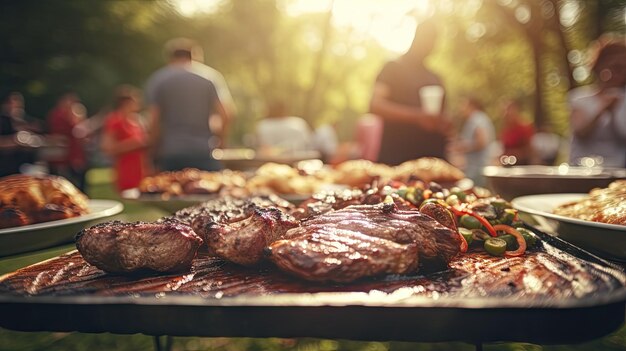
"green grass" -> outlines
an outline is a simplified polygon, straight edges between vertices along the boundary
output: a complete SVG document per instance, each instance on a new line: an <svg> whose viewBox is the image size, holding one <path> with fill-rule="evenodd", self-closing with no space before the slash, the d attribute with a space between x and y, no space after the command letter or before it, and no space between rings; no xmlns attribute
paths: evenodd
<svg viewBox="0 0 626 351"><path fill-rule="evenodd" d="M474 346L466 343L419 343L397 342L367 342L340 340L330 340L310 338L292 339L264 338L214 338L178 337L173 339L173 350L258 351L272 350L279 351L333 351L337 350L360 351L420 351L475 350ZM33 351L37 350L66 351L84 351L107 350L133 351L154 350L154 337L139 334L132 335L73 333L29 332L18 332L0 328L0 351ZM516 343L494 343L485 345L483 350L524 351L544 350L549 351L594 351L598 350L617 351L626 351L626 327L622 326L619 330L603 338L586 343L575 345L562 345L550 346ZM71 244L42 251L0 260L0 274L13 271L17 269L63 253L71 250L75 247ZM110 172L106 170L95 170L90 172L88 193L91 198L120 200L110 182ZM125 202L125 210L121 218L128 220L153 220L166 214L162 210L131 202Z"/></svg>

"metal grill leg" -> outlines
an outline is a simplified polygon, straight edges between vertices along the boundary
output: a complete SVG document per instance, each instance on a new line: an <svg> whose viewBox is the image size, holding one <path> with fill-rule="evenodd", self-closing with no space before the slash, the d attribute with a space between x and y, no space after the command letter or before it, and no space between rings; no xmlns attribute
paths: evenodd
<svg viewBox="0 0 626 351"><path fill-rule="evenodd" d="M154 347L155 351L171 351L173 343L173 337L169 335L165 335L167 336L154 336Z"/></svg>

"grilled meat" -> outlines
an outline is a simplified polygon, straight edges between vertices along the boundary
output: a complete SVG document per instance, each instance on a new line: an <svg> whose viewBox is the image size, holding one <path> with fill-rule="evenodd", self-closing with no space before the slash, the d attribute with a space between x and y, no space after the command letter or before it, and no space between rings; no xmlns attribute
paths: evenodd
<svg viewBox="0 0 626 351"><path fill-rule="evenodd" d="M7 228L26 225L29 223L29 219L25 213L19 209L14 207L0 207L0 228Z"/></svg>
<svg viewBox="0 0 626 351"><path fill-rule="evenodd" d="M89 206L87 196L81 192L66 179L62 177L49 175L41 176L34 176L17 174L0 178L0 228L12 227L69 218L83 215L89 213Z"/></svg>
<svg viewBox="0 0 626 351"><path fill-rule="evenodd" d="M251 204L244 210L243 215L226 222L213 221L207 216L197 216L192 224L197 233L203 238L212 252L225 259L241 265L253 265L259 262L263 257L263 251L268 245L281 237L290 229L298 226L299 222L289 215L285 214L279 208L264 208Z"/></svg>
<svg viewBox="0 0 626 351"><path fill-rule="evenodd" d="M76 235L76 246L86 261L102 270L112 273L126 273L143 270L152 270L160 272L172 272L188 270L202 241L189 226L174 221L158 223L149 223L143 222L125 223L118 221L112 221L99 224L83 230Z"/></svg>
<svg viewBox="0 0 626 351"><path fill-rule="evenodd" d="M589 196L576 201L561 205L554 209L554 213L559 215L584 220L619 225L626 225L626 180L618 180L613 182L606 188L597 188L590 191Z"/></svg>
<svg viewBox="0 0 626 351"><path fill-rule="evenodd" d="M292 239L279 240L270 245L268 251L271 259L281 270L307 280L318 281L350 282L360 278L385 274L402 274L414 272L418 265L418 249L416 244L398 244L386 239L369 236L355 231L322 226L311 228L302 235Z"/></svg>
<svg viewBox="0 0 626 351"><path fill-rule="evenodd" d="M354 231L368 236L385 239L402 244L417 244L422 265L428 267L439 267L447 264L459 253L461 242L457 232L444 226L431 217L414 210L399 210L395 204L379 204L377 205L353 205L337 211L332 211L310 219L304 222L300 228L292 229L286 234L286 238L295 238L310 233L314 233L323 228Z"/></svg>
<svg viewBox="0 0 626 351"><path fill-rule="evenodd" d="M275 195L259 196L246 199L236 198L228 196L224 197L180 210L173 214L160 220L161 221L177 221L190 226L198 218L203 218L205 222L229 223L242 220L250 215L249 209L251 204L264 208L274 207L282 210L286 212L295 209L293 205L287 201Z"/></svg>
<svg viewBox="0 0 626 351"><path fill-rule="evenodd" d="M293 210L290 214L299 219L304 220L315 217L333 210L338 210L353 205L371 205L381 203L385 197L382 193L380 188L375 186L369 189L365 190L354 189L350 190L323 192L314 195L309 199L300 204L297 209ZM414 207L398 196L394 195L392 197L397 206L401 209L407 209Z"/></svg>

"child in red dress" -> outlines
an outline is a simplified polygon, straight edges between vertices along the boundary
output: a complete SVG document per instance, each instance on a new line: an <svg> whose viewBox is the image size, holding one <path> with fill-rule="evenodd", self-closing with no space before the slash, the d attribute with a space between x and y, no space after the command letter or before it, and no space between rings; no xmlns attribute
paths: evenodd
<svg viewBox="0 0 626 351"><path fill-rule="evenodd" d="M149 171L147 154L148 142L147 132L141 123L138 112L141 106L139 89L125 85L118 88L113 109L106 118L101 144L102 151L113 159L116 177L116 184L119 191L137 187L143 177L147 176Z"/></svg>

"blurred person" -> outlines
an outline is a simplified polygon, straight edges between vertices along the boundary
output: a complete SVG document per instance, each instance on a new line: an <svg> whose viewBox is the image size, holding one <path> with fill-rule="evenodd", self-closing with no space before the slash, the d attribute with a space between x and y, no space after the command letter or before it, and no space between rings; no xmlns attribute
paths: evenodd
<svg viewBox="0 0 626 351"><path fill-rule="evenodd" d="M340 148L344 146L340 145L340 144L336 129L336 123L327 123L327 122L319 125L313 132L313 139L314 149L318 151L321 155L322 160L326 163L332 163L336 162Z"/></svg>
<svg viewBox="0 0 626 351"><path fill-rule="evenodd" d="M505 103L504 108L504 123L500 134L500 138L503 148L503 155L510 156L514 156L516 160L516 165L528 165L536 161L533 148L531 141L535 133L534 127L532 123L526 121L520 110L521 106L519 100L510 100Z"/></svg>
<svg viewBox="0 0 626 351"><path fill-rule="evenodd" d="M359 149L360 158L372 161L376 161L379 154L383 129L383 121L378 116L371 114L362 115L357 122L355 139Z"/></svg>
<svg viewBox="0 0 626 351"><path fill-rule="evenodd" d="M141 90L129 85L123 85L117 88L113 109L106 117L100 145L103 152L114 160L114 166L116 177L116 184L118 191L138 187L141 180L151 172L147 153L148 143L148 136L145 128L141 122L139 113L141 105Z"/></svg>
<svg viewBox="0 0 626 351"><path fill-rule="evenodd" d="M197 61L201 54L201 48L192 40L185 38L178 38L170 40L164 47L170 62L151 75L146 86L146 96L150 114L151 142L154 148L156 166L161 170L176 170L191 167L212 171L222 169L221 163L212 157L212 149L224 145L231 116L234 111L234 106L227 87L221 73Z"/></svg>
<svg viewBox="0 0 626 351"><path fill-rule="evenodd" d="M447 140L447 133L450 129L451 123L441 112L444 105L445 95L440 78L425 65L425 60L436 44L438 35L437 25L432 18L420 23L416 30L413 42L409 50L402 56L385 64L376 79L370 104L370 112L380 117L383 121L383 131L378 161L392 165L396 165L408 160L425 156L445 158L445 148ZM438 104L438 112L428 111L420 96L420 89L432 86L440 86L443 93Z"/></svg>
<svg viewBox="0 0 626 351"><path fill-rule="evenodd" d="M25 100L22 93L14 91L14 92L9 93L3 103L2 112L5 116L9 116L14 122L16 128L20 131L26 131L32 133L41 134L44 130L41 120L34 118L27 113L25 109Z"/></svg>
<svg viewBox="0 0 626 351"><path fill-rule="evenodd" d="M457 140L453 141L449 146L452 152L461 153L464 157L464 165L463 169L467 177L473 180L476 186L485 186L485 181L482 172L483 167L488 165L491 157L492 145L495 140L495 129L491 120L485 112L480 102L476 99L472 97L466 97L461 104L461 116L463 120L462 127Z"/></svg>
<svg viewBox="0 0 626 351"><path fill-rule="evenodd" d="M302 118L288 114L284 101L280 100L273 100L268 104L266 117L257 123L255 130L258 149L258 153L270 156L275 156L278 154L287 154L313 150L313 134L307 122Z"/></svg>
<svg viewBox="0 0 626 351"><path fill-rule="evenodd" d="M569 163L575 165L583 163L588 166L599 165L607 167L626 167L626 101L625 97L626 75L626 44L623 39L616 40L604 35L592 47L595 53L591 66L591 70L595 78L595 82L592 86L578 88L569 92L568 101L570 109L570 124L571 134Z"/></svg>
<svg viewBox="0 0 626 351"><path fill-rule="evenodd" d="M553 132L551 127L548 125L541 125L531 139L532 148L536 157L536 161L540 164L550 166L555 164L564 143L561 136Z"/></svg>
<svg viewBox="0 0 626 351"><path fill-rule="evenodd" d="M36 160L36 147L40 146L42 141L41 137L36 134L40 131L40 127L36 123L32 123L26 120L26 115L24 111L24 99L22 94L18 92L11 92L3 101L0 113L0 177L21 172L21 167L26 164L33 164Z"/></svg>
<svg viewBox="0 0 626 351"><path fill-rule="evenodd" d="M87 161L84 148L84 138L76 132L76 127L86 118L86 108L80 102L78 95L75 92L71 91L65 93L59 97L55 106L48 114L46 118L50 137L57 140L65 146L65 152L56 159L49 162L50 172L53 174L65 177L84 193L86 184L85 179L87 168Z"/></svg>

